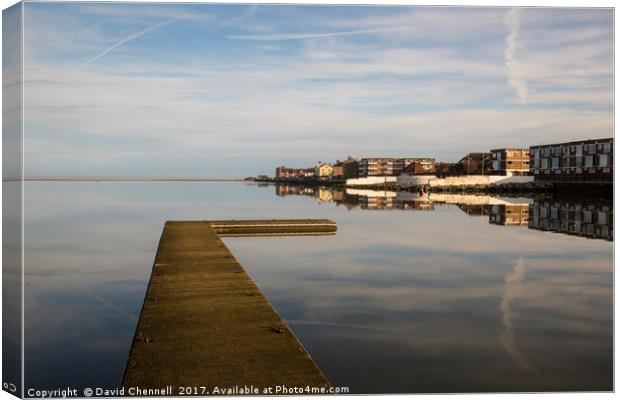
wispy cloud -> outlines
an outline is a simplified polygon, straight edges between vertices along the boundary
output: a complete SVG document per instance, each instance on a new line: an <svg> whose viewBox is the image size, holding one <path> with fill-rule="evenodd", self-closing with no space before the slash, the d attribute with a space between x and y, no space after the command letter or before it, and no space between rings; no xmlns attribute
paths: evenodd
<svg viewBox="0 0 620 400"><path fill-rule="evenodd" d="M502 9L373 8L337 9L236 6L227 8L201 6L135 7L110 5L64 9L28 2L25 97L28 173L80 169L96 175L111 164L135 174L157 170L166 157L184 160L170 163L182 176L208 167L247 174L268 171L286 154L288 158L342 157L342 153L362 156L367 149L386 154L422 153L447 161L458 160L464 152L505 146L542 144L591 137L592 133L613 134L613 14L598 10L585 18L581 12L531 9L522 12ZM519 101L513 86L507 84L507 72L523 82L522 97L529 107L513 107ZM150 58L110 56L130 48ZM170 32L175 36L167 40L141 40L146 35L154 37ZM245 164L226 161L232 154L248 160ZM183 21L162 29L173 20ZM383 139L388 131L393 140Z"/></svg>
<svg viewBox="0 0 620 400"><path fill-rule="evenodd" d="M106 55L115 49L124 44L167 25L168 25L176 21L176 19L169 19L156 24L138 32L136 32L115 43L101 52L84 63L84 65L88 65L93 63Z"/></svg>
<svg viewBox="0 0 620 400"><path fill-rule="evenodd" d="M399 27L391 27L372 29L348 31L323 32L315 33L304 33L282 34L234 35L228 36L228 39L254 40L259 41L272 41L295 40L301 40L318 38L357 35L379 33L383 32L402 31L407 30L409 26L401 26Z"/></svg>
<svg viewBox="0 0 620 400"><path fill-rule="evenodd" d="M504 52L505 61L508 75L508 84L515 89L522 105L528 104L528 91L527 82L522 77L518 76L515 65L516 59L516 53L520 46L519 41L519 34L521 22L521 8L513 8L505 14L504 22L509 29L509 33L506 39L506 46Z"/></svg>

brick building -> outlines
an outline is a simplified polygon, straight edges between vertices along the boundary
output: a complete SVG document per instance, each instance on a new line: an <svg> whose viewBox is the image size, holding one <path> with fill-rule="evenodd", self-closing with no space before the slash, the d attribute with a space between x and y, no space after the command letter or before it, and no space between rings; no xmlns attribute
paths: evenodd
<svg viewBox="0 0 620 400"><path fill-rule="evenodd" d="M490 174L493 175L514 176L529 175L530 169L530 149L524 148L503 148L491 150L491 169Z"/></svg>

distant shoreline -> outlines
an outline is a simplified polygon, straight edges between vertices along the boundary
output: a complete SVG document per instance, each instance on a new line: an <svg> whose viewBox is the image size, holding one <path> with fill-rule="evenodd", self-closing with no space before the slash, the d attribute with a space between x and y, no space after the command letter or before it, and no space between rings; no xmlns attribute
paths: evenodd
<svg viewBox="0 0 620 400"><path fill-rule="evenodd" d="M244 179L237 178L235 179L231 178L227 179L207 178L24 178L23 181L64 181L87 182L147 182L151 181L158 182L169 182L173 181L190 182L243 182ZM17 182L21 179L3 179L3 182Z"/></svg>
<svg viewBox="0 0 620 400"><path fill-rule="evenodd" d="M394 183L359 185L346 184L346 181L330 181L314 179L302 179L270 178L268 179L256 179L255 182L264 183L271 183L291 186L320 187L337 187L353 189L364 189L368 190L402 192L406 191L413 192L420 191L436 193L469 194L486 194L493 195L555 193L559 194L582 193L584 190L598 194L613 195L613 182L558 182L540 181L521 183L488 184L466 185L451 185L431 187L427 185L400 186Z"/></svg>

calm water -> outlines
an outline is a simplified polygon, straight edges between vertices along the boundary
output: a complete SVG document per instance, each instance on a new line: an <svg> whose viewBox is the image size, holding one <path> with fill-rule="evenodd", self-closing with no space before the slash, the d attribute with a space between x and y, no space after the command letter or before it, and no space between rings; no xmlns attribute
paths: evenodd
<svg viewBox="0 0 620 400"><path fill-rule="evenodd" d="M146 182L26 182L25 258L26 388L91 387L116 387L121 379L163 224L168 219L330 218L338 223L338 235L322 237L226 238L226 244L259 285L334 386L349 386L354 393L586 390L612 390L612 293L613 249L610 204L598 202L583 206L572 202L472 199L438 198L430 199L408 194L313 191L234 183ZM549 231L581 231L583 236Z"/></svg>

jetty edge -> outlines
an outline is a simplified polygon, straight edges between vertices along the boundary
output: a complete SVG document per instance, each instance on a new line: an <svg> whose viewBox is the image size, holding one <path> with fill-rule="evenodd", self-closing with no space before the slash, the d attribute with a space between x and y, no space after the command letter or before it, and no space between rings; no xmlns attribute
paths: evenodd
<svg viewBox="0 0 620 400"><path fill-rule="evenodd" d="M162 232L146 294L121 383L123 395L156 396L195 395L204 396L223 394L245 395L286 394L277 390L306 387L316 394L326 394L331 386L326 377L263 293L221 240L219 236L312 235L335 234L337 228L335 222L328 220L293 220L201 221L167 221Z"/></svg>

